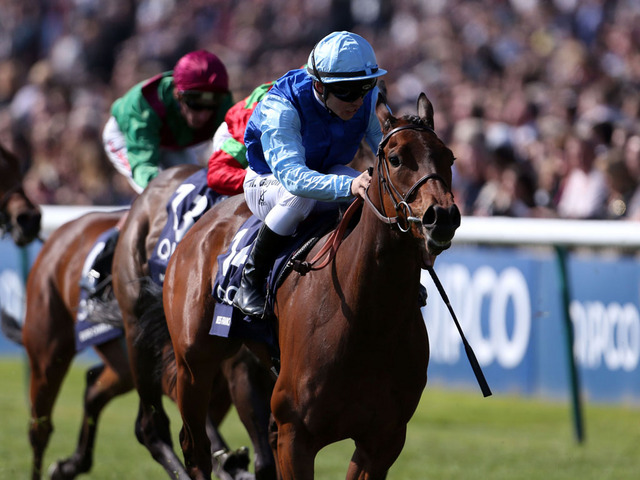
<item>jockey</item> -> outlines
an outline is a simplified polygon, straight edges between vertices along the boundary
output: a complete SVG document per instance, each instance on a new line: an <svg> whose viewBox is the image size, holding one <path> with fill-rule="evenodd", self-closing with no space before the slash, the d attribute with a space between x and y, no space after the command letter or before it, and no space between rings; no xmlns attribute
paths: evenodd
<svg viewBox="0 0 640 480"><path fill-rule="evenodd" d="M209 144L216 130L223 121L226 113L232 105L232 97L228 87L228 76L225 66L217 56L205 50L199 50L188 53L178 60L173 71L164 72L138 84L113 103L110 117L103 131L103 143L108 157L118 171L126 176L135 192L141 193L161 169L184 163L198 163L196 147Z"/></svg>
<svg viewBox="0 0 640 480"><path fill-rule="evenodd" d="M103 130L103 143L107 156L118 172L124 175L135 192L140 194L162 169L185 163L204 164L211 151L211 140L232 104L232 96L229 90L227 69L216 55L205 50L199 50L188 53L179 59L172 71L161 73L136 85L113 103L110 117ZM127 217L125 213L117 225L93 252L94 260L86 269L81 284L93 297L101 295L104 287L110 283L111 262L120 229ZM238 164L236 169L244 176L244 167Z"/></svg>
<svg viewBox="0 0 640 480"><path fill-rule="evenodd" d="M252 212L264 222L260 230L244 267L241 284L233 300L234 305L246 315L263 317L265 307L265 281L283 238L293 234L298 224L310 214L318 202L347 202L358 196L363 196L372 179L367 171L361 173L346 166L354 158L363 136L374 153L383 136L375 111L378 94L377 79L387 72L378 66L373 48L365 39L353 33L342 31L332 33L318 42L309 55L306 68L291 71L278 79L250 117L245 134L245 141L249 166L244 182L245 199Z"/></svg>
<svg viewBox="0 0 640 480"><path fill-rule="evenodd" d="M268 82L257 87L248 97L237 103L226 113L225 120L217 130L213 138L213 153L210 157L208 162L207 181L209 188L222 195L234 195L243 192L243 184L247 168L246 151L244 140L245 130L250 117L257 104L271 88L274 82Z"/></svg>

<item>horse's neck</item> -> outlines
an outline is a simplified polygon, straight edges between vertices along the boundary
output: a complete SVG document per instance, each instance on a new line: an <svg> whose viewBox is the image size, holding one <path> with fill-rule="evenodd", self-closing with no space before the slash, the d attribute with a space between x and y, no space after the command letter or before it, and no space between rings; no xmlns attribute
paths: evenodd
<svg viewBox="0 0 640 480"><path fill-rule="evenodd" d="M391 227L380 220L365 206L359 224L348 238L350 247L343 252L343 260L350 265L351 275L358 280L350 282L358 291L358 297L368 298L379 307L387 305L392 309L404 302L414 302L410 305L417 305L417 298L420 270L417 260L416 243L409 233L400 233L395 227Z"/></svg>

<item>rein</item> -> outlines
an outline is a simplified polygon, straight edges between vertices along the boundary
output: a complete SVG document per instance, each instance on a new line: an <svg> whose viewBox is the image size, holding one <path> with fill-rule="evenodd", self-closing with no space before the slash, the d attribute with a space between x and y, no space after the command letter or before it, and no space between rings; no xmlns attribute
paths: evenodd
<svg viewBox="0 0 640 480"><path fill-rule="evenodd" d="M381 141L378 147L377 155L378 159L377 165L378 171L378 191L381 199L383 195L383 191L387 193L394 203L394 208L397 215L392 217L386 215L383 203L380 209L374 204L369 196L368 189L365 193L365 200L367 204L381 221L390 225L396 224L401 232L405 233L409 231L411 227L411 223L422 223L421 219L414 216L409 203L409 199L413 193L425 183L430 180L439 180L450 193L451 189L443 177L436 173L430 173L420 178L406 193L402 194L395 186L391 180L389 168L385 159L384 148L394 134L404 130L414 130L435 133L431 128L422 125L410 124L398 127L389 131Z"/></svg>
<svg viewBox="0 0 640 480"><path fill-rule="evenodd" d="M342 218L337 228L330 233L322 248L321 248L311 261L297 262L292 267L303 276L311 270L319 270L327 266L333 260L342 241L348 225L354 213L359 209L362 204L362 199L358 196L349 206ZM317 263L324 257L324 261Z"/></svg>
<svg viewBox="0 0 640 480"><path fill-rule="evenodd" d="M405 194L401 194L391 180L388 166L385 161L384 148L394 134L404 130L414 130L435 133L431 128L422 125L408 124L393 129L384 136L379 145L377 151L378 163L378 188L381 199L384 190L395 203L396 214L402 210L404 217L397 215L393 217L387 216L382 205L382 213L371 200L368 193L368 188L365 192L364 200L378 218L389 225L396 224L401 232L405 233L409 231L412 223L422 223L421 219L413 215L408 199L417 189L429 180L439 180L447 190L452 191L445 181L438 173L431 173L424 176L414 183ZM312 270L318 270L327 266L333 259L343 239L348 224L355 211L359 208L363 201L359 196L349 206L337 228L331 232L320 251L309 262L298 262L294 265L294 269L303 275ZM317 263L324 257L324 261ZM399 220L403 218L404 224Z"/></svg>

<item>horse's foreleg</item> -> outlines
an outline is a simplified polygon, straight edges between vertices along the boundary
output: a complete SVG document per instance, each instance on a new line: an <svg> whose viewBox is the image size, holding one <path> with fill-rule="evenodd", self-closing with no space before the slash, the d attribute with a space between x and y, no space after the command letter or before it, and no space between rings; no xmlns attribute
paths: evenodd
<svg viewBox="0 0 640 480"><path fill-rule="evenodd" d="M138 326L135 322L125 322L131 371L139 398L139 409L135 425L135 434L139 442L146 447L153 459L165 469L171 478L187 479L188 477L182 463L174 451L170 428L170 422L162 404L163 388L162 379L159 371L162 367L158 354L159 347L146 340L145 334L140 334ZM136 340L142 337L142 341Z"/></svg>
<svg viewBox="0 0 640 480"><path fill-rule="evenodd" d="M356 441L356 449L352 457L347 474L346 480L382 480L386 479L388 471L400 454L405 443L406 431L406 427L391 434L377 432L369 439L361 441Z"/></svg>
<svg viewBox="0 0 640 480"><path fill-rule="evenodd" d="M214 455L222 451L229 451L229 446L219 432L218 428L229 411L232 405L232 402L226 380L220 371L214 378L209 405L207 428L208 436L211 443L211 454Z"/></svg>
<svg viewBox="0 0 640 480"><path fill-rule="evenodd" d="M53 429L51 414L63 380L69 368L75 354L72 319L64 317L49 317L49 310L51 300L46 291L43 292L28 305L23 331L23 344L29 357L30 367L29 395L31 411L31 416L28 434L33 453L32 476L34 480L40 480L45 451Z"/></svg>
<svg viewBox="0 0 640 480"><path fill-rule="evenodd" d="M69 367L74 354L69 355L56 355L56 361L31 361L30 388L31 416L28 434L33 453L32 479L37 480L41 478L44 454L53 430L53 424L51 416L52 410L63 380Z"/></svg>
<svg viewBox="0 0 640 480"><path fill-rule="evenodd" d="M193 480L210 480L212 469L211 446L206 427L209 407L209 389L213 380L213 375L205 370L195 372L178 360L177 365L177 403L183 419L183 426L180 432L180 440L187 471Z"/></svg>
<svg viewBox="0 0 640 480"><path fill-rule="evenodd" d="M208 329L201 329L190 341L199 347L183 348L181 340L173 339L174 343L177 375L176 380L176 399L183 421L183 427L180 433L180 440L186 468L192 479L201 480L207 480L211 478L212 467L211 446L206 427L207 416L217 399L211 397L215 377L220 371L222 361L239 349L239 344L226 339L208 336ZM228 399L226 391L223 400Z"/></svg>
<svg viewBox="0 0 640 480"><path fill-rule="evenodd" d="M296 428L292 423L278 424L277 460L278 459L279 470L282 480L312 480L314 477L314 461L319 449L312 444L310 436L304 428Z"/></svg>
<svg viewBox="0 0 640 480"><path fill-rule="evenodd" d="M91 470L93 459L93 452L99 417L103 409L114 397L124 394L133 388L133 384L126 355L122 347L121 340L117 339L108 342L98 347L98 351L107 364L93 367L87 371L84 401L84 413L78 443L75 452L68 458L57 462L48 470L52 480L72 479L81 474Z"/></svg>

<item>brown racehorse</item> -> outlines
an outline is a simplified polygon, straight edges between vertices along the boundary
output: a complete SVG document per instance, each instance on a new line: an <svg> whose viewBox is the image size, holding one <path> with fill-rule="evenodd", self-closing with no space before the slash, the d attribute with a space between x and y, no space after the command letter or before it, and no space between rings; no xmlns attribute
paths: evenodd
<svg viewBox="0 0 640 480"><path fill-rule="evenodd" d="M22 185L22 175L19 159L0 144L0 229L4 232L9 232L16 245L21 246L27 245L38 237L40 229L41 214L39 208L34 205L25 194Z"/></svg>
<svg viewBox="0 0 640 480"><path fill-rule="evenodd" d="M327 445L350 437L357 445L347 472L347 479L383 479L403 448L407 424L418 404L427 379L429 353L427 333L419 306L420 272L448 247L461 220L451 192L453 155L433 131L433 106L423 93L418 100L418 116L392 117L381 95L376 110L384 135L359 223L344 240L328 267L302 275L292 272L277 291L275 305L282 366L270 401L277 428L276 446L279 473L284 480L305 480L314 478L314 460L318 451ZM213 207L182 240L171 259L165 277L164 304L178 369L177 401L183 420L181 444L192 479L210 479L211 467L204 423L212 373L220 362L238 348L241 342L209 335L214 301L210 293L217 270L216 257L227 250L234 235L250 213L242 198L232 198ZM322 242L309 253L314 256Z"/></svg>
<svg viewBox="0 0 640 480"><path fill-rule="evenodd" d="M91 213L70 222L57 229L46 241L30 271L26 293L27 302L25 320L22 330L22 342L26 349L30 362L30 392L31 420L29 428L29 437L33 452L32 479L40 479L44 453L53 430L51 414L63 380L76 353L75 334L74 328L80 292L79 284L83 264L98 235L116 224L123 212ZM77 450L69 459L57 463L52 469L52 478L72 478L91 469L93 446L99 413L111 399L132 389L132 384L123 344L117 340L112 340L95 348L105 365L88 370L84 404L84 415Z"/></svg>
<svg viewBox="0 0 640 480"><path fill-rule="evenodd" d="M161 464L172 478L187 479L187 473L173 450L168 418L162 404L163 377L155 373L159 368L158 339L154 337L159 330L165 330L161 292L149 291L145 286L150 273L148 261L160 234L167 221L166 206L172 194L185 179L195 172L198 167L191 165L182 165L162 171L133 203L129 215L121 230L113 260L113 288L123 318L128 351L134 383L140 399L136 430L137 438L149 451L154 459ZM268 430L270 412L269 399L274 383L268 370L248 350L244 349L226 363L211 371L213 377L217 376L221 368L228 380L229 391L224 394L230 396L251 439L255 450L255 472L258 479L275 478L275 463L269 443ZM172 347L167 331L161 348L165 355ZM157 318L154 311L147 308L156 302L160 310ZM215 394L211 405L215 406L228 400L217 398ZM234 478L249 478L244 476L246 472L239 471ZM207 428L209 435L216 435L217 431ZM207 388L212 389L216 382L212 382ZM208 455L211 462L211 450Z"/></svg>
<svg viewBox="0 0 640 480"><path fill-rule="evenodd" d="M116 224L125 212L91 213L69 222L55 231L44 244L31 270L27 287L27 307L25 321L22 331L22 343L26 349L31 365L30 388L31 417L29 436L33 452L32 479L40 479L44 453L53 430L52 410L63 380L76 353L75 332L74 328L80 295L79 281L85 259L99 235ZM76 451L71 456L52 465L49 472L52 479L71 479L92 469L93 451L100 413L112 399L134 388L123 340L118 338L94 346L103 363L87 370L83 417ZM219 425L231 405L226 379L218 374L214 387L216 403L211 406L209 414L214 426ZM164 393L174 399L175 371L172 357L168 356L163 364ZM229 449L219 436L213 436L212 451ZM112 304L113 312L104 312L113 317L119 316L117 305Z"/></svg>

